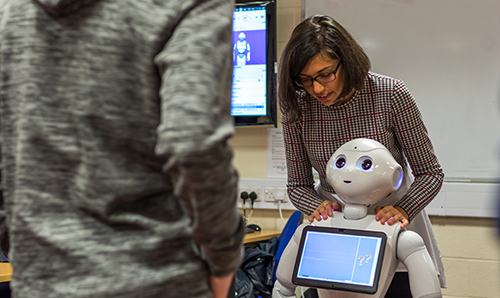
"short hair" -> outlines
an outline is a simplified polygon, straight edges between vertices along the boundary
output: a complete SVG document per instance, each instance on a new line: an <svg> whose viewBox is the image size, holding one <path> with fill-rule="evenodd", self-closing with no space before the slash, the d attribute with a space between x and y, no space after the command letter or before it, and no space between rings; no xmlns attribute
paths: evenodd
<svg viewBox="0 0 500 298"><path fill-rule="evenodd" d="M300 118L299 98L305 96L306 92L294 82L310 60L319 53L323 52L329 55L331 59L337 59L342 64L344 76L344 87L339 97L347 96L353 89L358 90L362 88L364 80L371 66L369 58L361 47L348 31L331 17L322 15L315 15L304 20L296 26L292 33L290 38L283 51L280 61L278 95L281 111L286 117L286 121L295 122Z"/></svg>

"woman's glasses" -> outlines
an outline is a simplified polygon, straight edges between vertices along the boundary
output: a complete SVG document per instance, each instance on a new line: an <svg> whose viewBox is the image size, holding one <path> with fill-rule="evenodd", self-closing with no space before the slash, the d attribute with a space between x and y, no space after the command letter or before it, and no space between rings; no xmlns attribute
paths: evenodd
<svg viewBox="0 0 500 298"><path fill-rule="evenodd" d="M338 63L335 69L331 72L325 73L326 74L321 74L313 78L302 78L300 77L295 80L295 82L299 87L306 88L311 87L315 81L323 85L330 82L334 81L336 78L336 74L339 68L340 64L341 63Z"/></svg>

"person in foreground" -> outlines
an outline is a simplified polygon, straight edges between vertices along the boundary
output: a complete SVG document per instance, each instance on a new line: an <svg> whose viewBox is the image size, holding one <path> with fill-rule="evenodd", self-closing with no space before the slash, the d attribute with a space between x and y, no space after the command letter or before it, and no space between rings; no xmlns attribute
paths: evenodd
<svg viewBox="0 0 500 298"><path fill-rule="evenodd" d="M243 220L236 208L237 174L231 163L233 154L228 142L233 133L230 111L230 101L232 66L231 50L232 1L214 0L155 1L151 0L0 0L1 115L3 208L0 216L3 248L14 267L11 284L13 297L142 297L227 297L232 278L242 259Z"/></svg>
<svg viewBox="0 0 500 298"><path fill-rule="evenodd" d="M360 138L374 139L382 144L389 150L405 172L402 195L391 200L382 200L378 206L370 206L369 211L382 224L392 225L398 223L404 228L415 231L423 238L439 274L441 286L446 286L442 262L429 219L424 209L438 193L443 183L444 175L433 148L414 98L402 81L371 72L369 59L363 50L346 29L329 16L312 16L302 21L293 31L280 60L278 97L283 115L283 129L287 162L288 178L287 188L289 197L297 209L309 215L309 221L325 219L332 216L334 210L342 210L342 202L332 196L335 192L326 179L326 165L333 153L343 144L353 139ZM403 274L396 274L395 281L402 277L402 291L409 295L407 278ZM315 187L313 168L319 173L320 184ZM410 167L415 180L409 174ZM405 297L399 294L395 297Z"/></svg>

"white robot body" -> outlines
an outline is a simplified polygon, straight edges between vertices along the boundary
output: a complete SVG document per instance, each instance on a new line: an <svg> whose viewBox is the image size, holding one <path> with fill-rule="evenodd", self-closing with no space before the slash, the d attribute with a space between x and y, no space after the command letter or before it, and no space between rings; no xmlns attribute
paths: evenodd
<svg viewBox="0 0 500 298"><path fill-rule="evenodd" d="M367 215L368 207L378 202L400 187L403 179L403 172L400 165L395 161L391 153L381 144L373 140L365 139L355 139L343 145L336 151L327 164L327 176L330 183L345 205L342 212L334 212L333 216L319 222L315 220L312 224L316 226L352 229L383 232L387 235L387 239L377 292L372 294L326 289L318 289L319 297L324 298L336 297L355 298L369 297L373 298L384 297L388 289L400 262L404 264L408 270L411 294L415 298L437 298L442 297L437 272L421 237L415 232L401 229L401 224L383 225L375 220L375 215ZM292 282L293 270L303 229L309 224L302 224L297 230L282 254L276 273L277 280L273 289L273 298L295 297L295 286Z"/></svg>
<svg viewBox="0 0 500 298"><path fill-rule="evenodd" d="M435 267L421 237L413 231L401 230L399 224L393 225L382 225L374 220L375 215L370 215L358 220L349 220L344 217L342 212L335 212L333 217L312 224L316 226L329 227L342 227L361 230L378 231L386 233L387 239L377 294L367 294L334 290L318 289L319 298L359 298L368 297L375 298L384 297L390 285L400 261L408 268L411 292L413 297L437 298L442 297ZM303 228L309 224L304 224L298 227L293 237L283 253L276 272L277 280L273 290L273 298L295 297L295 285L291 282L293 269Z"/></svg>
<svg viewBox="0 0 500 298"><path fill-rule="evenodd" d="M408 269L410 289L413 297L438 298L442 297L440 289L440 285L435 267L422 239L418 234L412 231L404 231L398 236L397 257Z"/></svg>
<svg viewBox="0 0 500 298"><path fill-rule="evenodd" d="M319 222L315 221L312 225L324 227L345 227L351 229L378 231L385 233L387 237L387 241L384 254L386 256L391 256L396 254L397 241L400 230L400 225L382 225L374 220L374 215L369 215L359 220L349 220L345 219L342 212L335 212L334 216ZM285 283L288 289L284 292L292 291L293 295L287 296L280 296L276 283L273 292L273 297L295 297L294 290L296 286L292 284L292 274L303 228L309 224L304 224L298 227L293 237L284 251L277 269L277 281L287 280L290 283ZM318 293L320 298L337 297L369 297L376 298L384 296L398 266L399 262L396 258L389 257L385 257L383 263L379 281L379 289L376 294L366 294L349 292L334 290L328 290L318 289Z"/></svg>

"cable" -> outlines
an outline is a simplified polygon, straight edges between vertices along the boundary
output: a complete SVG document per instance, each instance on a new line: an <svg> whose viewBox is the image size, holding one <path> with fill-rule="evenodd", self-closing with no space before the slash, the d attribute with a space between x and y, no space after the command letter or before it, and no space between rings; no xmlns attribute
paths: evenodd
<svg viewBox="0 0 500 298"><path fill-rule="evenodd" d="M240 193L240 197L243 201L243 205L242 206L245 219L246 217L246 208L245 203L246 205L246 201L249 197L249 194L245 191L244 191Z"/></svg>
<svg viewBox="0 0 500 298"><path fill-rule="evenodd" d="M251 209L250 214L249 214L247 218L246 216L247 223L251 217L253 213L253 209Z"/></svg>
<svg viewBox="0 0 500 298"><path fill-rule="evenodd" d="M286 221L284 220L281 207L281 203L284 202L285 194L283 191L278 191L276 194L276 199L278 203L278 207L281 219L286 226Z"/></svg>
<svg viewBox="0 0 500 298"><path fill-rule="evenodd" d="M256 194L253 190L250 194L247 194L251 201L251 209L250 213L247 218L247 222L249 220L253 213L254 209L254 203L258 197L257 192Z"/></svg>
<svg viewBox="0 0 500 298"><path fill-rule="evenodd" d="M281 219L286 226L286 221L285 221L282 213L281 204L282 201L280 201L282 200L278 201L278 206L279 212Z"/></svg>

